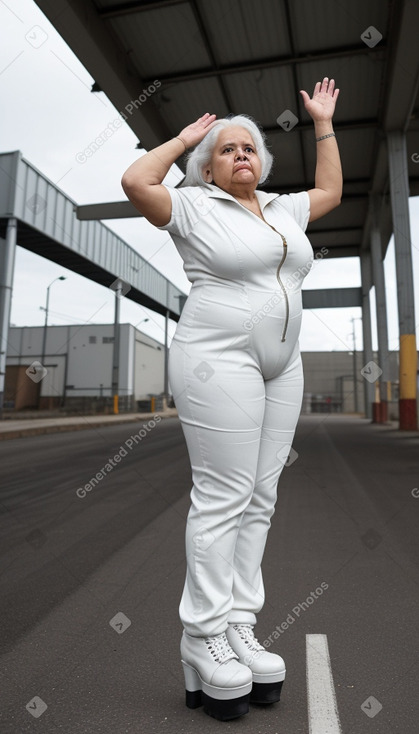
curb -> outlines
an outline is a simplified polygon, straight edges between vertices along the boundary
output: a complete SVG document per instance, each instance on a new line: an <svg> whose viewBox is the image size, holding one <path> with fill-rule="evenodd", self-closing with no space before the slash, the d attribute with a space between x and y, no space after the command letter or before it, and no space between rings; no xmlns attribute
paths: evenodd
<svg viewBox="0 0 419 734"><path fill-rule="evenodd" d="M170 412L162 412L156 411L152 413L132 414L112 420L104 420L95 416L90 416L80 417L80 423L66 423L64 422L52 423L42 426L26 426L2 430L3 426L0 424L0 441L18 438L56 433L85 430L99 427L104 428L121 424L130 423L137 423L145 419L149 419L157 415L162 418L177 417L177 411L174 410Z"/></svg>

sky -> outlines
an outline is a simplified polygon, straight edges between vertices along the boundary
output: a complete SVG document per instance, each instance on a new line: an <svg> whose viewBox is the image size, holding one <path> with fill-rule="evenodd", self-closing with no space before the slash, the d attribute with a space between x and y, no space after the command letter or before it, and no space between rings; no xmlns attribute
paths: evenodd
<svg viewBox="0 0 419 734"><path fill-rule="evenodd" d="M118 112L103 92L91 93L93 79L32 0L0 0L0 96L2 103L0 122L0 153L20 150L24 158L80 205L126 200L120 183L123 172L144 152L136 149L138 139L125 123L83 164L80 154L118 116ZM11 314L11 326L44 325L47 286L60 276L65 276L65 280L55 282L50 291L48 324L113 323L115 292L17 246ZM107 225L181 290L188 293L191 286L183 270L183 263L169 235L155 228L143 218L104 221ZM354 324L356 349L362 349L361 308L304 310L300 338L301 351L352 350ZM304 281L304 289L361 286L359 258L334 258L316 262ZM121 301L120 322L136 324L140 330L159 341L164 342L164 318L124 297ZM388 312L389 350L398 350L397 299L393 236L384 261ZM419 196L409 199L414 280L419 283ZM375 316L375 295L373 287L371 294L373 349L377 348ZM176 164L163 183L174 186L180 178ZM177 322L169 321L169 343L174 334ZM415 307L419 314L419 296L416 288Z"/></svg>

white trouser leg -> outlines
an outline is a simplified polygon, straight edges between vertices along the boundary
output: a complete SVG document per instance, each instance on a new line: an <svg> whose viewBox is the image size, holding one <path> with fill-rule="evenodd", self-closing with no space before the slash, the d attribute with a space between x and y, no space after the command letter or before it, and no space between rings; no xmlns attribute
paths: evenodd
<svg viewBox="0 0 419 734"><path fill-rule="evenodd" d="M228 616L233 606L233 588L234 554L239 524L252 495L256 473L265 403L265 387L263 378L252 359L241 350L229 350L226 360L218 359L210 379L202 379L193 371L204 358L200 349L199 358L194 359L192 348L187 351L172 341L169 366L170 383L187 444L191 464L193 483L186 533L187 574L179 611L186 632L193 636L207 636L220 634L226 630Z"/></svg>
<svg viewBox="0 0 419 734"><path fill-rule="evenodd" d="M266 394L266 406L262 430L260 449L254 490L250 501L242 517L235 548L234 563L234 580L233 591L234 603L228 618L228 623L256 623L256 614L262 607L265 599L261 564L277 496L277 485L292 443L301 408L303 393L303 375L301 358L299 351L281 375L265 382Z"/></svg>

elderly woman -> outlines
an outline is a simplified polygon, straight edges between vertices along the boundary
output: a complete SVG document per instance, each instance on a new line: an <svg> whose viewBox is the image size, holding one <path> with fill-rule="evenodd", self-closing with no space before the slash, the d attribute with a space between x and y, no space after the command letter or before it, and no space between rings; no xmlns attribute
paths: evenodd
<svg viewBox="0 0 419 734"><path fill-rule="evenodd" d="M192 286L178 324L169 353L169 380L188 449L193 482L186 532L187 574L179 611L184 629L181 642L181 657L185 678L187 707L194 708L203 704L206 713L222 721L237 717L249 711L249 702L264 703L278 701L285 676L285 663L279 655L267 652L254 635L256 616L265 602L261 563L277 495L277 483L290 451L302 403L303 372L298 340L302 315L301 285L313 262L313 251L305 232L308 223L326 214L341 203L342 171L332 120L338 93L333 79L316 83L312 98L301 89L304 105L314 122L317 149L315 188L285 195L269 194L257 189L268 177L273 162L258 124L244 114L216 120L216 115L206 113L172 139L147 153L128 168L121 180L124 191L133 204L154 225L171 233ZM189 148L186 177L178 189L161 184L176 159Z"/></svg>

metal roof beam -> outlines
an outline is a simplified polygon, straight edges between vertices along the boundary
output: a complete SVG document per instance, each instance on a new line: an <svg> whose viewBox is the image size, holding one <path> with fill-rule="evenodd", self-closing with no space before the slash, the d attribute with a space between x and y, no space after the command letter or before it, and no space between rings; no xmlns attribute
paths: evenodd
<svg viewBox="0 0 419 734"><path fill-rule="evenodd" d="M293 29L289 5L288 1L285 0L284 10L286 19L287 33L293 58L296 56ZM308 181L308 165L305 154L303 137L302 133L306 127L302 125L297 128L299 135L299 147L302 165L304 179ZM299 89L299 83L296 64L293 64L291 68L295 89ZM299 100L301 105L301 98L299 94Z"/></svg>
<svg viewBox="0 0 419 734"><path fill-rule="evenodd" d="M130 201L123 201L94 204L76 206L74 210L78 220L98 220L124 218L139 217L144 216L129 202ZM345 193L345 186L356 185L362 185L366 186L370 184L370 179L346 179L344 182L344 189L343 198L347 201L366 200L369 195L369 190L362 193ZM411 195L419 195L419 178L410 177L410 181ZM282 191L280 187L265 185L264 190L268 193L289 193L289 187ZM295 184L292 188L298 191L307 189L307 182L303 183ZM334 228L333 231L350 231L353 229L359 230L359 227L343 227L341 228Z"/></svg>
<svg viewBox="0 0 419 734"><path fill-rule="evenodd" d="M218 69L219 67L214 51L211 45L207 31L197 6L196 0L190 0L190 4L195 21L199 29L203 43L214 69ZM219 83L222 96L227 109L232 112L233 106L232 101L228 92L223 78L220 75L219 79Z"/></svg>
<svg viewBox="0 0 419 734"><path fill-rule="evenodd" d="M116 219L122 218L141 217L143 216L134 206L130 201L120 201L118 202L110 202L77 206L74 209L78 220L84 221L89 220Z"/></svg>
<svg viewBox="0 0 419 734"><path fill-rule="evenodd" d="M384 131L397 130L405 131L408 127L411 113L417 96L419 83L419 64L418 41L419 15L419 3L405 0L399 1L398 6L399 11L398 24L395 42L389 46L388 71L386 102L383 118L383 127Z"/></svg>
<svg viewBox="0 0 419 734"><path fill-rule="evenodd" d="M358 232L362 231L362 226L361 225L357 226L349 226L334 227L332 232L330 229L311 229L310 231L312 235L329 235L334 234L340 232L349 233L354 232Z"/></svg>
<svg viewBox="0 0 419 734"><path fill-rule="evenodd" d="M392 6L393 17L389 26L393 31L388 44L388 57L386 63L386 73L383 87L386 91L385 104L379 117L378 144L374 174L372 178L372 193L380 193L387 189L388 169L388 158L385 132L393 129L406 130L408 126L411 129L417 129L417 120L412 117L419 84L419 55L417 51L417 30L419 23L419 3L408 0L401 0Z"/></svg>
<svg viewBox="0 0 419 734"><path fill-rule="evenodd" d="M337 288L313 290L302 290L302 294L303 308L307 309L326 308L337 308L358 306L362 306L362 287L355 287L353 288Z"/></svg>
<svg viewBox="0 0 419 734"><path fill-rule="evenodd" d="M128 2L99 9L98 12L101 18L111 18L152 10L158 9L179 4L183 4L186 0L156 0L152 2L141 2L141 0L137 0L134 2Z"/></svg>
<svg viewBox="0 0 419 734"><path fill-rule="evenodd" d="M325 256L322 252L322 248L320 245L316 246L317 245L312 244L314 254L319 253L326 259L346 258L353 257L360 257L360 247L356 245L341 245L334 247L328 246L328 252Z"/></svg>
<svg viewBox="0 0 419 734"><path fill-rule="evenodd" d="M127 50L118 44L92 3L81 0L74 0L70 3L66 0L36 0L37 4L70 47L116 108L127 117L126 122L141 141L142 147L149 149L156 147L173 135L170 129L158 111L151 98L127 112L126 107L137 101L139 96L151 82L146 83L139 76L135 68L131 63Z"/></svg>
<svg viewBox="0 0 419 734"><path fill-rule="evenodd" d="M369 178L352 178L354 179L344 178L344 186L352 186L356 185L363 186L367 186L371 183ZM301 191L301 187L307 186L307 182L301 182L293 184L292 188L297 190L299 186ZM280 193L279 190L277 192L277 188L271 190L268 185L264 186L264 190L271 192L276 192ZM362 193L355 193L354 196L365 195ZM352 196L349 193L345 195ZM289 187L287 187L288 192ZM419 177L417 180L419 181Z"/></svg>
<svg viewBox="0 0 419 734"><path fill-rule="evenodd" d="M377 119L373 118L360 118L356 120L345 120L333 123L333 127L334 131L338 132L342 130L376 128L378 123ZM308 130L312 132L313 128L313 122L299 122L294 129L296 131L303 131ZM265 133L277 132L281 133L284 131L277 125L275 126L265 126L263 129ZM292 134L292 131L286 133L286 135Z"/></svg>
<svg viewBox="0 0 419 734"><path fill-rule="evenodd" d="M419 56L417 48L417 29L419 25L419 3L408 0L400 0L391 5L392 17L389 22L389 27L392 31L388 42L388 52L386 62L386 72L383 85L383 105L379 114L374 169L372 177L370 193L384 195L388 190L388 178L389 174L386 132L396 128L404 131L408 128L417 130L417 121L413 115L414 107L418 92L419 76ZM382 240L384 248L383 257L384 257L392 234L391 211L389 202L383 213ZM362 249L370 249L370 235L371 217L367 214L362 239ZM419 195L419 179L409 177L410 195Z"/></svg>
<svg viewBox="0 0 419 734"><path fill-rule="evenodd" d="M137 217L144 216L128 201L120 201L116 202L112 202L92 204L76 206L74 210L78 219L82 221ZM368 191L363 194L353 193L345 194L345 200L365 199L368 195ZM277 186L274 187L264 186L265 192L281 193ZM302 184L292 187L299 190L305 190L306 184ZM349 181L346 183L361 183L358 179L357 181ZM344 227L344 231L350 231L351 228ZM283 193L289 193L289 186ZM364 183L368 183L368 180L360 180ZM335 227L333 231L340 231Z"/></svg>
<svg viewBox="0 0 419 734"><path fill-rule="evenodd" d="M369 187L370 183L370 178L358 178L356 179L344 179L344 186L343 197L350 199L367 196L367 192L346 192L345 189L350 186L362 186ZM294 183L291 187L289 185L283 190L276 185L272 187L271 185L263 185L263 190L269 193L289 193L291 188L296 191L306 190L308 186L307 181Z"/></svg>
<svg viewBox="0 0 419 734"><path fill-rule="evenodd" d="M230 64L216 68L203 69L195 71L189 70L182 73L176 73L163 75L159 75L159 80L164 83L184 82L216 76L238 73L242 73L248 71L258 71L262 69L295 64L308 63L323 60L339 58L347 56L362 55L380 54L384 53L386 45L384 41L374 48L362 47L358 45L331 49L327 51L308 53L300 55L296 54L279 57L261 59L250 62L239 62L234 64ZM151 83L152 79L144 79L144 84Z"/></svg>

